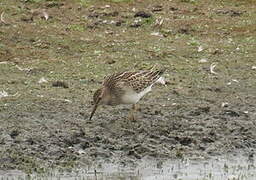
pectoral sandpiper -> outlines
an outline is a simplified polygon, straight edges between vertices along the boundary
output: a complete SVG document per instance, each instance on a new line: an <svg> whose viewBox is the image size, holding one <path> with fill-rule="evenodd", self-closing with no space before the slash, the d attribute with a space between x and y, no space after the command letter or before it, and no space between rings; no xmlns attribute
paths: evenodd
<svg viewBox="0 0 256 180"><path fill-rule="evenodd" d="M93 96L94 106L90 116L90 120L91 120L99 104L111 105L114 106L120 104L132 104L134 110L136 104L145 94L149 92L154 84L157 83L165 84L164 78L161 76L164 72L164 70L150 70L146 71L130 72L127 71L113 74L105 78L102 84L102 87L95 92Z"/></svg>

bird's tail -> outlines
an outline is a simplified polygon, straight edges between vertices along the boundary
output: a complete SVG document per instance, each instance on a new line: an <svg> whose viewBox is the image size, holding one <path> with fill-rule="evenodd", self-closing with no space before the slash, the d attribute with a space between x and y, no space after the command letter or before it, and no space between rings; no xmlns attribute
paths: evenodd
<svg viewBox="0 0 256 180"><path fill-rule="evenodd" d="M165 72L166 68L161 68L163 69L160 69L156 71L155 71L154 75L155 74L157 79L156 82L156 83L165 84L165 78L161 75Z"/></svg>
<svg viewBox="0 0 256 180"><path fill-rule="evenodd" d="M166 70L166 68L161 68L163 69L160 69L157 71L159 76L161 76Z"/></svg>

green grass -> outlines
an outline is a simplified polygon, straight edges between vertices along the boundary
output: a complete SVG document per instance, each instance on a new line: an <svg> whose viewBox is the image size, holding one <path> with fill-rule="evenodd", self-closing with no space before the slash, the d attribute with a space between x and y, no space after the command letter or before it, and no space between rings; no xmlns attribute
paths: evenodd
<svg viewBox="0 0 256 180"><path fill-rule="evenodd" d="M73 25L68 25L68 27L67 28L73 31L75 31L84 32L85 30L85 25L83 24L71 24Z"/></svg>

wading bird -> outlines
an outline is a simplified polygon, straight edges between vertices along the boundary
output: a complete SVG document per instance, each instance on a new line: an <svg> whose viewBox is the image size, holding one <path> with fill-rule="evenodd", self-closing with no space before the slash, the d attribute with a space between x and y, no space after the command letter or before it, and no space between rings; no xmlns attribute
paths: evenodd
<svg viewBox="0 0 256 180"><path fill-rule="evenodd" d="M93 96L94 106L89 119L91 120L98 106L98 105L102 104L115 106L121 104L133 104L132 109L131 118L134 119L133 111L135 111L136 103L147 93L151 90L152 86L156 83L165 84L164 78L161 76L164 72L164 70L150 70L146 71L131 72L127 71L113 74L105 78L102 84L102 87L97 90L96 91Z"/></svg>

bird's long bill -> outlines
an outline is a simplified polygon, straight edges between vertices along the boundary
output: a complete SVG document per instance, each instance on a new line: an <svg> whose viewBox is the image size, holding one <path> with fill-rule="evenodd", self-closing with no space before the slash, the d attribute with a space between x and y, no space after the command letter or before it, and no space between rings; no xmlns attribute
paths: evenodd
<svg viewBox="0 0 256 180"><path fill-rule="evenodd" d="M90 116L89 120L91 120L98 106L100 99L98 99L94 106Z"/></svg>

